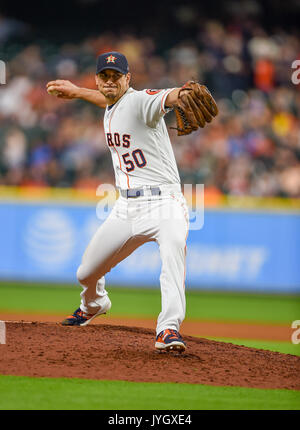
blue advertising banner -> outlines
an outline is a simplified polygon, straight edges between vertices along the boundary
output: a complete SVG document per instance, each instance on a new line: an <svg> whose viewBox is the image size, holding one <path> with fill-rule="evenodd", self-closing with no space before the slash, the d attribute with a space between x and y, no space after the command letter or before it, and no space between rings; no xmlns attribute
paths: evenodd
<svg viewBox="0 0 300 430"><path fill-rule="evenodd" d="M190 231L187 242L186 281L187 288L223 290L300 293L300 214L217 210L205 210L203 229ZM95 206L24 203L0 203L0 279L77 283L76 274L83 253L92 236L101 223L97 218ZM108 284L159 287L159 277L161 264L157 245L152 242L141 247L109 273L106 278Z"/></svg>

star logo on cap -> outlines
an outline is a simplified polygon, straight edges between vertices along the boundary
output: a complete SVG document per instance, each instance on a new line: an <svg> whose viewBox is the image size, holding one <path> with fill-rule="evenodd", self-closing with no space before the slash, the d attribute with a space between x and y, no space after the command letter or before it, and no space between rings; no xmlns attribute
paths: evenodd
<svg viewBox="0 0 300 430"><path fill-rule="evenodd" d="M109 62L115 63L115 60L118 58L116 57L111 54L110 56L106 57L106 59L107 63L111 63Z"/></svg>

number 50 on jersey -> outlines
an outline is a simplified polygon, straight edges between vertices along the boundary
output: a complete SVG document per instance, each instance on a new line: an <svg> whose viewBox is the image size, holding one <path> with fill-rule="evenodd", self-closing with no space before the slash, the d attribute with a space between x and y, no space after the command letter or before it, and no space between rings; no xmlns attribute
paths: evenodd
<svg viewBox="0 0 300 430"><path fill-rule="evenodd" d="M126 166L126 171L129 172L133 171L136 167L141 168L145 167L147 163L143 151L140 149L136 149L130 153L128 152L122 155L123 160ZM123 134L121 138L120 133L106 133L107 141L109 147L117 147L130 148L130 140L131 136L128 134Z"/></svg>

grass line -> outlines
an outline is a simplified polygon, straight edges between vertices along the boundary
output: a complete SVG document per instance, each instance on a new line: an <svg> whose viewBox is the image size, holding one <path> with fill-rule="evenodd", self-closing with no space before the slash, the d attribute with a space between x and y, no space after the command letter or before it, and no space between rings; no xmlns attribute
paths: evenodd
<svg viewBox="0 0 300 430"><path fill-rule="evenodd" d="M298 410L300 403L300 392L292 390L271 390L235 387L219 387L195 384L149 383L138 383L122 381L98 381L73 378L32 378L28 377L0 375L0 410L85 410L89 409L104 410L234 410Z"/></svg>
<svg viewBox="0 0 300 430"><path fill-rule="evenodd" d="M239 322L274 324L291 324L292 321L300 319L300 296L246 294L187 291L187 309L186 320L210 320L226 322ZM77 308L80 302L81 287L77 286L72 287L63 285L34 284L6 283L1 282L0 287L0 310L10 312L69 313ZM110 314L114 316L129 316L145 318L156 318L160 311L161 305L160 291L156 289L132 289L113 286L108 286L109 295L112 301L112 308Z"/></svg>
<svg viewBox="0 0 300 430"><path fill-rule="evenodd" d="M243 339L212 337L208 337L208 339L224 342L230 343L243 346L260 349L278 352L300 356L300 344L294 344L290 342L276 341L263 340Z"/></svg>

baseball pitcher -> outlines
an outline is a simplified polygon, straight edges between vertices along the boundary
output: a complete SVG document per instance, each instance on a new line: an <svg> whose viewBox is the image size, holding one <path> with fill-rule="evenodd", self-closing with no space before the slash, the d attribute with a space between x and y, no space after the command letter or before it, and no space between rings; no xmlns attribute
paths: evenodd
<svg viewBox="0 0 300 430"><path fill-rule="evenodd" d="M96 75L97 91L78 87L69 81L60 80L49 82L46 91L60 98L70 99L77 98L85 100L105 109L104 128L107 144L111 154L119 196L109 216L96 232L85 251L77 273L78 280L82 287L80 307L62 322L63 325L85 326L96 317L109 311L111 304L105 285L105 276L110 270L145 242L154 241L158 244L162 264L160 277L161 297L161 311L157 320L155 349L167 351L185 351L186 345L179 332L180 326L185 316L186 305L185 296L185 277L186 241L188 233L188 209L181 188L177 166L164 118L165 114L174 108L176 116L178 135L188 134L209 122L217 115L217 106L207 88L192 81L187 82L182 88L138 91L130 87L131 75L126 57L119 52L109 52L99 56L97 60Z"/></svg>

